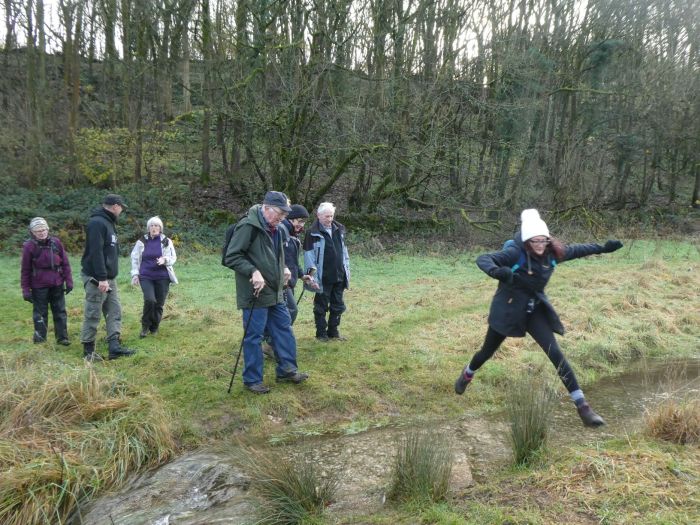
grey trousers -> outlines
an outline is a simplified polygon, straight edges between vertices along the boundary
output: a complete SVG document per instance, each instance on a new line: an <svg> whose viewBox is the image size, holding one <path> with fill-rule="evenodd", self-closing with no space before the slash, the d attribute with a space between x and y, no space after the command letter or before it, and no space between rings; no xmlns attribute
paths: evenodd
<svg viewBox="0 0 700 525"><path fill-rule="evenodd" d="M81 273L81 278L85 291L84 316L81 332L80 339L83 344L96 341L97 331L101 318L104 314L106 324L107 340L118 339L121 332L121 321L122 315L120 301L116 282L114 279L108 280L111 291L104 293L99 291L98 286L90 281L91 277Z"/></svg>

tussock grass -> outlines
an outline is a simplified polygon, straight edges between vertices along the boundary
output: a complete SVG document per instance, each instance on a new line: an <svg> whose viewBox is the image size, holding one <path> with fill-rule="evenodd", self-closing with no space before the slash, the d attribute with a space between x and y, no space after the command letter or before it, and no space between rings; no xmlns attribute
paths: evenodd
<svg viewBox="0 0 700 525"><path fill-rule="evenodd" d="M329 473L322 478L312 459L302 457L291 459L272 449L246 449L236 453L235 458L249 476L251 492L256 496L260 504L258 524L275 525L292 525L312 522L321 516L326 506L333 502L338 484L336 473Z"/></svg>
<svg viewBox="0 0 700 525"><path fill-rule="evenodd" d="M550 427L550 416L552 412L555 398L555 394L552 388L546 384L546 381L541 374L527 373L514 380L508 391L506 403L508 417L510 425L510 439L512 446L515 465L528 465L535 461L543 451L546 446Z"/></svg>
<svg viewBox="0 0 700 525"><path fill-rule="evenodd" d="M392 480L387 495L390 500L402 502L424 503L444 500L447 494L452 468L453 455L449 441L442 435L426 431L410 431L400 439L397 445L397 453L392 473Z"/></svg>
<svg viewBox="0 0 700 525"><path fill-rule="evenodd" d="M653 409L645 416L645 423L646 431L650 436L677 444L695 444L700 443L700 399L690 399L682 400L668 399Z"/></svg>
<svg viewBox="0 0 700 525"><path fill-rule="evenodd" d="M121 484L130 474L162 463L171 457L176 448L170 432L169 418L158 399L152 395L129 387L123 383L101 379L91 368L53 376L47 374L53 370L29 372L22 376L6 374L0 376L0 388L5 394L0 401L0 521L7 525L42 523L64 523L69 516L78 511L80 504L102 489Z"/></svg>

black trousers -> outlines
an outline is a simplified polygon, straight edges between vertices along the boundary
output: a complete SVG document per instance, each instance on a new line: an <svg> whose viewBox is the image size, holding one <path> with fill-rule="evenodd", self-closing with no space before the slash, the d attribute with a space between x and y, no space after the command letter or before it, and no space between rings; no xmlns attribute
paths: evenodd
<svg viewBox="0 0 700 525"><path fill-rule="evenodd" d="M56 340L68 339L67 322L67 316L65 302L64 290L63 286L55 286L53 287L32 289L33 310L34 336L34 341L41 341L45 340L47 336L48 318L48 308L50 304L54 324L54 328Z"/></svg>
<svg viewBox="0 0 700 525"><path fill-rule="evenodd" d="M140 278L139 282L143 293L144 301L142 316L142 328L153 331L157 330L162 319L163 309L169 291L170 279L151 280Z"/></svg>
<svg viewBox="0 0 700 525"><path fill-rule="evenodd" d="M336 337L339 335L338 328L342 314L346 309L343 299L344 288L344 281L340 281L332 284L323 283L323 293L315 293L314 302L314 313L317 337L323 336ZM326 312L330 312L327 322L326 320Z"/></svg>
<svg viewBox="0 0 700 525"><path fill-rule="evenodd" d="M545 352L556 369L561 380L570 393L580 388L574 373L559 347L542 307L537 307L533 313L528 315L527 331ZM487 361L492 357L506 337L489 327L482 348L473 357L469 365L471 370L476 371Z"/></svg>

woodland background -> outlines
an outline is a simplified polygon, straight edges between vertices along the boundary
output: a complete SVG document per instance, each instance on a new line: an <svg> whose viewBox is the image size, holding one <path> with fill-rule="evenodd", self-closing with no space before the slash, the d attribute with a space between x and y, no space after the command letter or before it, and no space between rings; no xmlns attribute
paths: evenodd
<svg viewBox="0 0 700 525"><path fill-rule="evenodd" d="M553 219L615 217L650 226L649 217L677 220L700 206L700 2L695 0L54 0L3 0L4 40L0 58L0 135L1 231L9 237L33 215L44 213L68 232L80 232L87 211L108 188L122 192L135 204L140 229L149 213L165 214L173 229L220 229L272 187L310 208L327 198L336 201L348 221L379 229L461 224L464 231L498 229L505 213L511 220L522 207L539 206Z"/></svg>

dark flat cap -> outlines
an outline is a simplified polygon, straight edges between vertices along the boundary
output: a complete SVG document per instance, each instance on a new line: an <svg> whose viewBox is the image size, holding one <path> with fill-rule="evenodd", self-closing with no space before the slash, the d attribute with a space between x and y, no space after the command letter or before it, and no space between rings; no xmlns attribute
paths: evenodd
<svg viewBox="0 0 700 525"><path fill-rule="evenodd" d="M115 194L109 194L104 197L102 203L105 205L113 205L117 204L124 208L128 208L122 196Z"/></svg>
<svg viewBox="0 0 700 525"><path fill-rule="evenodd" d="M263 204L280 208L283 211L289 213L291 209L288 203L288 199L286 195L282 192L274 191L268 191L264 197Z"/></svg>

